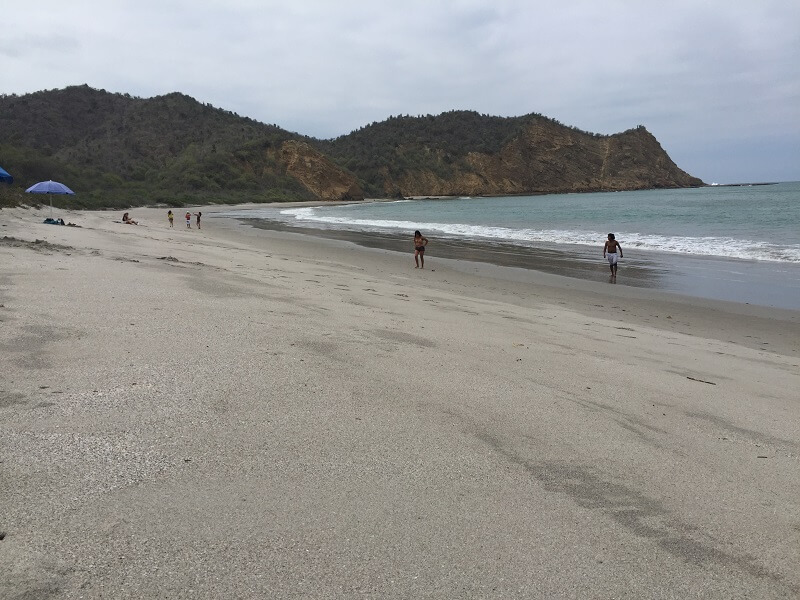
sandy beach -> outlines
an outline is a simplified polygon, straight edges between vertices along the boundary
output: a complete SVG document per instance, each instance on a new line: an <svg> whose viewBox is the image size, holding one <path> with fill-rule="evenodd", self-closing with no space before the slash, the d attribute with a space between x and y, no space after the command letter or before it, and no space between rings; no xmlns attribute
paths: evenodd
<svg viewBox="0 0 800 600"><path fill-rule="evenodd" d="M63 212L57 215L82 227L43 225L49 209L0 209L0 598L798 598L800 589L800 312L699 299L435 256L432 246L423 271L413 269L413 255L256 227L211 215L231 207L203 207L203 230L187 230L177 209L174 229L167 228L166 208L130 210L141 226L117 224L122 212Z"/></svg>

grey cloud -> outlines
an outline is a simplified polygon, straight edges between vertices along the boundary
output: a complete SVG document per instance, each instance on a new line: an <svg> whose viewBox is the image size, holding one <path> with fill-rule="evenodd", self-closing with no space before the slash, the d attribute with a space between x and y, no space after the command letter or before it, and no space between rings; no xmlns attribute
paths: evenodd
<svg viewBox="0 0 800 600"><path fill-rule="evenodd" d="M561 3L496 0L378 2L359 0L285 2L242 0L92 3L8 1L18 24L15 41L0 42L0 55L8 58L3 91L20 93L86 82L93 86L146 97L177 90L243 115L318 137L334 137L393 114L425 114L460 108L507 116L538 112L590 131L611 133L640 124L647 125L682 168L705 179L717 181L770 178L800 179L796 140L800 139L800 3L790 0L742 3L678 0L669 3L577 0Z"/></svg>
<svg viewBox="0 0 800 600"><path fill-rule="evenodd" d="M76 37L66 34L42 34L33 32L28 34L13 35L0 41L0 54L15 59L28 59L35 60L41 58L47 58L59 52L62 56L74 54L81 46L80 42Z"/></svg>

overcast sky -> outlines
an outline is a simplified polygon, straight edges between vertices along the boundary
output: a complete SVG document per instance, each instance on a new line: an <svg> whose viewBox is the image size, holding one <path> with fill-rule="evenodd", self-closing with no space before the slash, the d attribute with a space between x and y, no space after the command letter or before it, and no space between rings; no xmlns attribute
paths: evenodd
<svg viewBox="0 0 800 600"><path fill-rule="evenodd" d="M434 114L453 109L469 109L492 115L514 116L537 112L585 130L607 134L645 124L680 168L711 183L800 180L800 0L402 0L114 0L98 1L4 0L0 53L1 92L19 94L86 83L92 87L144 97L179 91L206 103L297 132L323 138L338 136L394 114Z"/></svg>

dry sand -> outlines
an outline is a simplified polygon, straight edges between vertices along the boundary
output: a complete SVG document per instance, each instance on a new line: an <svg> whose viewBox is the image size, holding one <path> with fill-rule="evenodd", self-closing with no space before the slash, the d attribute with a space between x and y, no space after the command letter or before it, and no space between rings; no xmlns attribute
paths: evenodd
<svg viewBox="0 0 800 600"><path fill-rule="evenodd" d="M249 228L229 220L205 218L203 231L187 231L177 210L175 229L166 228L165 210L133 210L140 227L114 223L118 213L64 213L83 228L42 225L49 211L0 210L0 250L0 587L0 598L797 598L800 590L800 313L716 303L499 268L427 258L428 271L413 270L413 256L365 249L339 242Z"/></svg>

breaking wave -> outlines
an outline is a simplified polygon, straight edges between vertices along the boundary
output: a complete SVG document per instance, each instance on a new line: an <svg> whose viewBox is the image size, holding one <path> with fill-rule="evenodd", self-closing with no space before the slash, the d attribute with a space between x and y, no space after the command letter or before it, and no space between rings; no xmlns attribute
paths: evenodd
<svg viewBox="0 0 800 600"><path fill-rule="evenodd" d="M453 223L425 223L397 220L361 219L319 214L313 206L279 211L283 217L295 221L343 229L356 229L376 232L421 230L427 233L435 232L443 236L453 238L478 239L498 243L528 245L543 244L561 245L565 244L594 246L606 239L606 233L597 231L520 229ZM800 263L800 245L778 245L762 241L720 237L703 237L669 236L620 231L615 235L624 247L650 251L754 260Z"/></svg>

